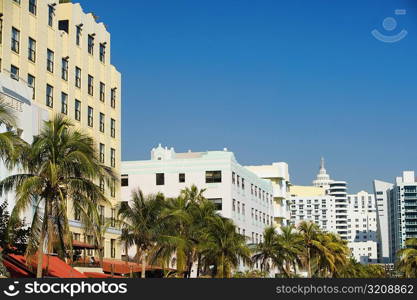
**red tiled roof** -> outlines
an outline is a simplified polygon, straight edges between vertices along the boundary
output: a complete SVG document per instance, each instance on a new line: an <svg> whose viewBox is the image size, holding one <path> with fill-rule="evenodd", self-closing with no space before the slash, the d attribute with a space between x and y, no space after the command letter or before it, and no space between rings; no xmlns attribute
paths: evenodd
<svg viewBox="0 0 417 300"><path fill-rule="evenodd" d="M142 265L134 262L128 262L120 260L110 259L104 259L103 262L103 271L107 273L111 273L118 274L128 274L132 271L133 273L137 273L142 271ZM162 270L162 268L161 267L148 265L147 267L146 265L146 271L155 270ZM168 269L167 267L167 270L174 270L172 269Z"/></svg>

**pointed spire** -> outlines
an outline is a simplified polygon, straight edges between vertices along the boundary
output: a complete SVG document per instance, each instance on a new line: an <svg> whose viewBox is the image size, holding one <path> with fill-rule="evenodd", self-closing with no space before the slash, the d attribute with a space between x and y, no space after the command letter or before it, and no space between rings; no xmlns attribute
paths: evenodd
<svg viewBox="0 0 417 300"><path fill-rule="evenodd" d="M324 157L321 157L321 160L320 169L325 169L325 161Z"/></svg>

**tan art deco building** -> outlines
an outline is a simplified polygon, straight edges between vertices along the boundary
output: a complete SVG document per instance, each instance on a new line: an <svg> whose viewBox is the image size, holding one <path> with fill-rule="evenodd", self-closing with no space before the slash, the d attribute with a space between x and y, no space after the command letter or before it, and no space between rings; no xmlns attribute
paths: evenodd
<svg viewBox="0 0 417 300"><path fill-rule="evenodd" d="M98 23L94 14L84 12L79 4L56 0L0 0L0 22L1 34L0 46L1 72L33 87L33 101L48 111L51 117L55 114L63 114L73 120L76 125L95 138L100 152L100 159L107 165L112 167L119 175L121 156L120 128L121 122L121 75L111 63L111 45L110 34L103 23ZM105 244L105 258L120 258L120 250L117 230L111 227L107 232ZM105 186L105 193L113 205L99 208L105 218L115 217L115 207L119 198L120 190L117 183L114 188ZM92 237L85 237L76 213L69 207L69 215L71 230L77 240L89 242Z"/></svg>

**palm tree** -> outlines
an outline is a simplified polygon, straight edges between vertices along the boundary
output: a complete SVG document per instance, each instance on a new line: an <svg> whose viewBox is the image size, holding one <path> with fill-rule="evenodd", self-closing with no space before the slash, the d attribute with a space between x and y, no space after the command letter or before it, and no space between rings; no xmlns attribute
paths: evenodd
<svg viewBox="0 0 417 300"><path fill-rule="evenodd" d="M206 265L214 265L218 278L230 278L232 274L232 270L237 268L241 262L251 265L251 252L246 243L246 237L237 233L236 231L236 227L231 220L221 217L212 217L210 222L204 233L205 236L203 244L201 246L201 252Z"/></svg>
<svg viewBox="0 0 417 300"><path fill-rule="evenodd" d="M16 116L12 110L5 104L5 100L3 95L0 95L0 126L2 125L6 127L7 130L1 133L0 134L0 156L4 163L7 168L11 169L14 165L15 161L19 154L17 153L16 149L20 144L24 143L22 139L21 140L16 131L11 130L14 128L16 129Z"/></svg>
<svg viewBox="0 0 417 300"><path fill-rule="evenodd" d="M405 248L398 251L397 255L398 259L397 267L399 271L403 273L406 278L417 278L417 238L411 238L406 240Z"/></svg>
<svg viewBox="0 0 417 300"><path fill-rule="evenodd" d="M160 215L163 208L165 200L163 194L151 195L145 197L139 188L132 192L130 204L129 202L122 202L118 212L121 222L122 230L123 234L121 238L125 244L127 249L135 244L136 248L136 258L138 263L142 265L141 275L142 279L146 277L146 273L147 257L151 249L154 245L160 235L162 225Z"/></svg>
<svg viewBox="0 0 417 300"><path fill-rule="evenodd" d="M279 266L283 265L284 261L280 259L283 256L280 256L280 246L278 240L278 235L274 227L266 227L263 234L264 238L263 241L257 244L253 248L253 252L255 253L252 258L253 262L260 262L261 271L269 272L272 267Z"/></svg>
<svg viewBox="0 0 417 300"><path fill-rule="evenodd" d="M27 250L28 257L38 251L37 266L37 278L42 277L42 269L44 246L51 253L55 246L61 255L65 255L67 249L72 247L72 237L69 230L67 215L68 201L72 201L74 208L93 206L107 201L100 188L95 182L99 180L105 180L109 184L111 180L117 180L110 168L101 165L98 158L96 146L92 138L73 128L72 122L58 115L53 120L45 122L40 134L35 137L31 145L20 145L21 153L19 160L22 172L8 177L0 182L0 194L14 190L16 194L16 202L11 216L10 229L18 219L20 214L27 210L30 205L34 205L34 215L32 220L31 235Z"/></svg>
<svg viewBox="0 0 417 300"><path fill-rule="evenodd" d="M304 255L305 263L307 270L308 274L308 278L312 278L312 260L314 256L317 252L321 252L322 247L319 241L318 241L320 230L317 224L310 222L303 222L299 224L298 229L304 241L305 251Z"/></svg>
<svg viewBox="0 0 417 300"><path fill-rule="evenodd" d="M348 260L350 252L347 246L347 242L342 240L339 236L333 233L319 233L317 240L320 244L315 248L317 249L316 254L317 272L319 276L323 276L325 277L329 276L333 276L342 270L348 264Z"/></svg>
<svg viewBox="0 0 417 300"><path fill-rule="evenodd" d="M282 269L283 273L288 277L292 277L291 267L296 273L297 266L301 264L300 256L304 249L303 246L303 240L302 236L298 233L293 225L288 226L284 226L280 228L281 233L278 236L278 243L282 258L281 261L285 262L284 263Z"/></svg>

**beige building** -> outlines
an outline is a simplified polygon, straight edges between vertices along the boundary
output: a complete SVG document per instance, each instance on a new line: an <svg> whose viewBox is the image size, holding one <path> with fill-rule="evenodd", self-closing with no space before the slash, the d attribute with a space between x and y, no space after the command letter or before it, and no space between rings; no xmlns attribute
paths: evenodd
<svg viewBox="0 0 417 300"><path fill-rule="evenodd" d="M84 12L79 4L55 0L0 0L0 69L2 73L9 74L12 78L25 83L33 88L33 101L49 112L50 117L56 114L64 114L74 121L77 126L95 138L99 149L102 162L111 167L119 174L121 157L120 127L121 121L121 75L111 63L111 45L110 34L103 23L99 23L93 14ZM105 256L120 258L118 230L110 228L106 237ZM105 186L105 192L112 204L100 208L104 216L110 218L115 216L114 208L119 200L119 189L116 184L114 188ZM83 231L75 213L69 208L70 225L76 239L88 241L83 235Z"/></svg>

